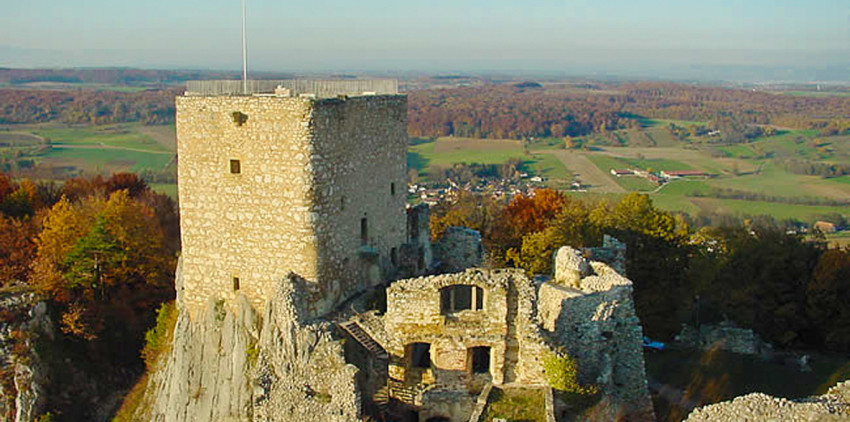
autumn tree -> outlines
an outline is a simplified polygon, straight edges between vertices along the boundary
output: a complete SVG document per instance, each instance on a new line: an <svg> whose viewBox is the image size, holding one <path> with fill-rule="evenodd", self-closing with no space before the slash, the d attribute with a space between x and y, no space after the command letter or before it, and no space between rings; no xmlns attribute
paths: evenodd
<svg viewBox="0 0 850 422"><path fill-rule="evenodd" d="M4 286L13 281L24 281L28 279L30 264L35 256L35 244L33 240L36 233L36 228L32 221L11 218L0 216L0 286Z"/></svg>
<svg viewBox="0 0 850 422"><path fill-rule="evenodd" d="M847 305L850 300L850 249L837 249L829 249L821 255L814 270L813 276L806 288L807 311L819 340L832 349L846 351L850 350L850 309Z"/></svg>
<svg viewBox="0 0 850 422"><path fill-rule="evenodd" d="M507 260L524 269L531 274L552 274L554 254L561 246L569 246L580 248L595 243L598 236L598 228L590 223L588 207L582 202L567 198L561 208L559 213L544 230L526 234L522 239L522 244L520 248L512 248L507 251Z"/></svg>
<svg viewBox="0 0 850 422"><path fill-rule="evenodd" d="M170 294L169 281L174 268L174 250L165 247L165 235L152 209L148 206L132 199L126 190L120 190L111 194L108 199L90 196L75 204L63 197L50 211L44 220L44 228L37 240L37 257L34 263L31 281L36 290L57 303L62 310L62 330L90 341L100 335L108 321L114 320L136 328L140 321L140 314L149 311Z"/></svg>

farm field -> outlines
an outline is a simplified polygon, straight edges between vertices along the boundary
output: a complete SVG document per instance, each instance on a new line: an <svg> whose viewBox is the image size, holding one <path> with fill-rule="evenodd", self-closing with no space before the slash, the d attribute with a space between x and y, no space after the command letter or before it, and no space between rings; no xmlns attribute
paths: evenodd
<svg viewBox="0 0 850 422"><path fill-rule="evenodd" d="M568 180L573 177L581 182L587 193L576 193L585 196L591 193L618 194L633 191L649 193L656 204L664 209L689 213L761 214L770 215L776 218L809 221L830 214L839 214L850 217L850 205L842 205L850 200L850 176L828 179L817 176L794 174L786 170L780 161L762 158L765 151L772 151L772 156L818 159L817 149L810 140L815 135L809 131L781 132L777 135L750 143L718 147L714 145L694 145L671 139L677 145L663 146L597 146L581 149L564 149L557 139L541 139L532 141L529 146L531 154L525 154L521 141L443 138L430 142L419 141L409 149L409 164L425 177L430 166L450 166L455 163L501 164L512 158L522 158L526 170L550 179ZM635 168L657 172L664 170L700 170L714 176L708 179L680 180L661 187L638 176L616 177L610 174L610 168ZM832 157L843 157L843 152L850 147L850 139L832 137L830 141ZM647 129L662 129L669 121L647 120ZM672 121L678 125L697 122ZM716 154L717 148L725 153Z"/></svg>
<svg viewBox="0 0 850 422"><path fill-rule="evenodd" d="M37 175L59 180L81 174L109 174L123 171L138 172L169 173L175 170L175 162L173 126L144 126L136 124L124 124L97 126L74 126L53 124L7 126L5 132L0 131L0 156L10 160L26 160ZM177 192L166 183L162 187L165 193Z"/></svg>
<svg viewBox="0 0 850 422"><path fill-rule="evenodd" d="M417 140L408 150L408 163L410 168L418 171L421 177L427 177L429 168L437 166L448 167L458 163L502 164L511 159L520 159L523 163L523 169L531 174L538 175L558 183L567 183L571 180L572 174L561 162L548 154L538 153L525 153L521 142L512 140L490 140L455 138L438 138L434 140Z"/></svg>
<svg viewBox="0 0 850 422"><path fill-rule="evenodd" d="M850 206L841 205L840 201L850 201L850 175L828 179L816 176L794 174L785 170L780 161L763 158L767 151L771 156L818 160L825 156L834 162L847 162L850 151L850 136L825 138L820 147L813 142L814 135L808 131L781 132L777 135L745 144L721 146L691 145L670 137L654 146L594 146L583 149L564 149L561 139L540 139L530 142L525 149L521 141L456 138L418 139L409 147L408 164L426 179L432 167L449 167L456 163L502 164L511 159L521 159L523 171L544 177L548 186L565 189L573 179L580 180L588 192L577 194L587 196L593 193L619 195L632 191L648 193L660 208L691 213L768 214L780 219L791 218L805 221L836 213L850 217ZM96 126L53 125L0 126L0 156L8 160L21 155L32 160L35 168L52 168L57 179L76 174L91 174L130 171L174 172L175 126L146 126L131 124ZM640 177L631 176L616 178L609 173L610 168L636 168L653 170L701 170L716 176L706 180L676 181L661 188ZM670 135L664 125L672 122L678 125L697 122L647 120L646 127L630 131L645 131L657 140L664 134ZM766 197L742 199L711 197L718 189ZM156 190L176 198L176 184L151 184ZM623 137L645 136L629 134Z"/></svg>
<svg viewBox="0 0 850 422"><path fill-rule="evenodd" d="M177 201L178 196L177 183L171 184L149 183L150 188L156 192L164 194Z"/></svg>

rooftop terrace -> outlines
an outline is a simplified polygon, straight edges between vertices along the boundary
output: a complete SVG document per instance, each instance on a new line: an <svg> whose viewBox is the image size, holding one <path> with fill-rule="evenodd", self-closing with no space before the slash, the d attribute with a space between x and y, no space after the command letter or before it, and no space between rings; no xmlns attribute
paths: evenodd
<svg viewBox="0 0 850 422"><path fill-rule="evenodd" d="M342 95L352 96L371 95L393 95L398 94L398 81L394 79L362 79L328 80L291 79L289 80L247 80L247 93L243 88L243 80L224 80L188 81L185 96L227 96L260 95L298 96L321 98L330 98Z"/></svg>

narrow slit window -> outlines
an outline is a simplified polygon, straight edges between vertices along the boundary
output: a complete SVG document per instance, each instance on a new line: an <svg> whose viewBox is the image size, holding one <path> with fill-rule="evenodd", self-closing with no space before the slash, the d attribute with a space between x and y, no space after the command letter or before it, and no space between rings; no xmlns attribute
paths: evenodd
<svg viewBox="0 0 850 422"><path fill-rule="evenodd" d="M395 184L393 181L390 186L391 194L393 196L395 196L396 191L395 188Z"/></svg>
<svg viewBox="0 0 850 422"><path fill-rule="evenodd" d="M361 244L365 246L368 242L368 222L367 218L363 217L365 218L361 218L360 232L361 236Z"/></svg>
<svg viewBox="0 0 850 422"><path fill-rule="evenodd" d="M236 291L240 290L240 281L239 277L234 277L232 278L233 290Z"/></svg>
<svg viewBox="0 0 850 422"><path fill-rule="evenodd" d="M242 126L246 123L248 119L247 115L241 112L237 111L231 113L231 115L234 123L238 126Z"/></svg>
<svg viewBox="0 0 850 422"><path fill-rule="evenodd" d="M240 174L241 172L241 164L240 160L232 159L230 161L230 173L233 174Z"/></svg>

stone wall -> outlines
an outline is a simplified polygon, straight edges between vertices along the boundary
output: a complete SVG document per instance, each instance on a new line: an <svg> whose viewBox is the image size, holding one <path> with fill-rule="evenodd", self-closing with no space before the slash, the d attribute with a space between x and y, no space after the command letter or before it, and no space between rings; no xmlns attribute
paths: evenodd
<svg viewBox="0 0 850 422"><path fill-rule="evenodd" d="M311 123L314 136L312 140L313 200L312 211L315 215L318 250L318 279L326 285L321 298L332 303L325 309L330 309L356 291L364 287L363 283L377 284L398 265L399 247L407 241L406 185L407 175L407 102L405 96L381 96L323 100L316 103ZM361 221L366 220L367 239L361 239Z"/></svg>
<svg viewBox="0 0 850 422"><path fill-rule="evenodd" d="M507 269L499 270L469 269L465 272L397 281L387 288L387 311L383 319L383 332L375 338L383 342L390 355L389 374L391 378L425 391L421 396L420 421L432 416L449 417L453 420L466 420L473 410L476 396L485 386L512 383L534 386L545 385L542 359L551 349L546 343L536 317L535 287L521 270ZM485 295L481 310L471 309L454 312L443 311L441 290L459 285L479 286ZM427 343L431 345L431 366L426 370L412 367L409 345L413 343ZM472 360L472 347L490 347L489 372L475 373Z"/></svg>
<svg viewBox="0 0 850 422"><path fill-rule="evenodd" d="M653 420L653 412L647 385L642 348L642 329L635 313L632 298L632 283L603 262L587 262L579 251L565 246L556 253L556 278L542 285L539 290L538 305L541 324L555 344L565 347L577 363L580 383L599 385L605 396L603 400L612 414L603 417L626 413L631 420Z"/></svg>
<svg viewBox="0 0 850 422"><path fill-rule="evenodd" d="M434 245L434 258L439 264L438 271L442 273L458 272L470 268L481 266L483 255L483 250L480 232L464 227L449 227L440 237Z"/></svg>
<svg viewBox="0 0 850 422"><path fill-rule="evenodd" d="M408 221L407 233L408 235L408 240L407 244L403 245L399 252L399 266L395 279L413 277L418 275L422 275L430 271L433 261L433 251L430 236L430 210L427 204L421 204L407 208Z"/></svg>
<svg viewBox="0 0 850 422"><path fill-rule="evenodd" d="M717 325L705 324L701 326L698 333L696 329L689 325L684 325L680 334L676 336L676 341L684 345L705 350L719 349L742 354L754 355L772 352L772 347L761 339L753 330L736 327L728 323L722 322Z"/></svg>
<svg viewBox="0 0 850 422"><path fill-rule="evenodd" d="M384 318L388 341L384 346L391 357L389 372L390 377L412 383L436 384L451 390L466 390L473 384L486 384L485 380L477 380L468 365L468 350L473 347L484 346L491 347L490 381L499 384L503 382L505 374L504 359L508 328L508 301L507 297L510 272L500 273L494 276L482 270L470 270L463 273L418 278L398 281L387 288L387 311ZM484 289L483 310L466 310L446 315L441 312L441 289L456 285L472 285ZM431 345L432 368L427 374L409 373L409 359L404 348L413 343L427 343Z"/></svg>
<svg viewBox="0 0 850 422"><path fill-rule="evenodd" d="M191 96L177 98L178 175L185 282L185 301L190 314L203 310L209 298L224 299L231 305L237 296L244 294L252 305L260 310L275 288L275 282L293 272L318 288L311 302L317 315L326 312L365 284L379 282L392 264L392 250L406 242L405 190L406 172L406 96L374 96L322 100L269 96ZM231 172L231 160L239 160L239 174ZM364 240L361 235L361 218L367 218Z"/></svg>

